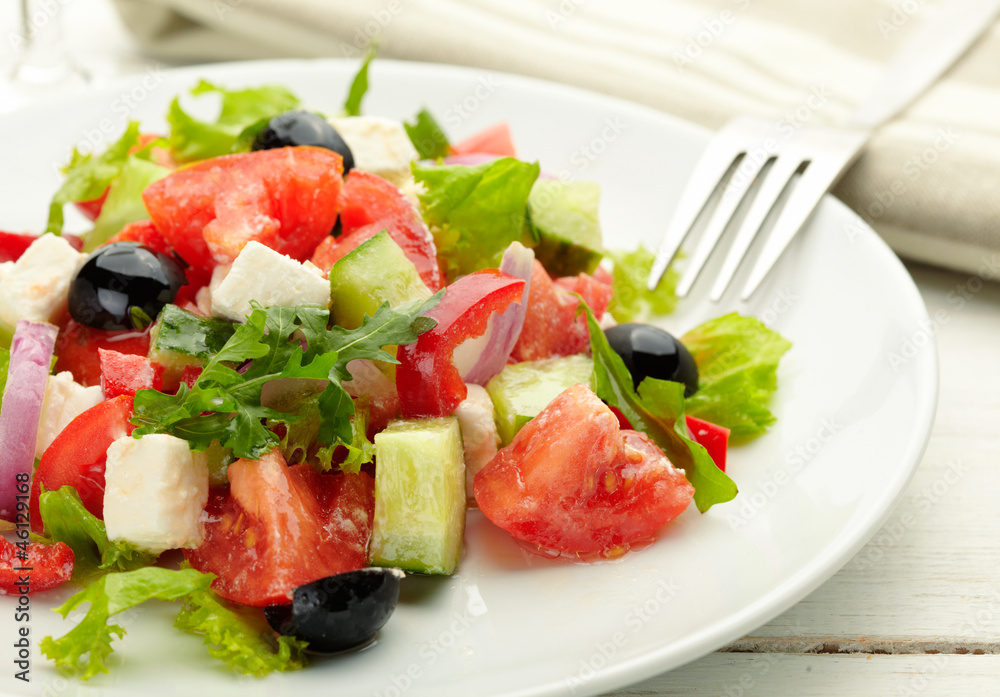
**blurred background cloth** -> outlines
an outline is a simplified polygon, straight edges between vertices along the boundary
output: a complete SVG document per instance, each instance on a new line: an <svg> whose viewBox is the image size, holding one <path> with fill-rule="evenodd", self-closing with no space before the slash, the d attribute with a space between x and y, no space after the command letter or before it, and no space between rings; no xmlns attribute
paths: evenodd
<svg viewBox="0 0 1000 697"><path fill-rule="evenodd" d="M382 57L464 65L521 74L566 83L642 103L714 129L743 112L774 117L781 127L842 123L883 74L886 65L907 35L923 22L932 22L942 0L602 0L114 0L125 23L154 57L185 61L324 56L359 58L374 39ZM1000 26L994 26L944 78L899 118L883 127L834 193L871 223L901 256L994 278L1000 265Z"/></svg>

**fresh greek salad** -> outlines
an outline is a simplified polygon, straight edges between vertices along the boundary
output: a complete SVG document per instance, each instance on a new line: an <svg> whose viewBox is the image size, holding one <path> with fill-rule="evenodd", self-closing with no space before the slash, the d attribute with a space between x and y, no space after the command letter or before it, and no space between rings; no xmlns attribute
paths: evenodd
<svg viewBox="0 0 1000 697"><path fill-rule="evenodd" d="M106 671L114 640L125 636L113 615L152 599L180 601L175 627L202 637L210 655L244 674L302 669L310 652L329 654L366 644L389 620L407 573L451 575L460 567L467 509L474 507L531 552L586 563L618 557L643 544L693 503L701 513L738 495L725 469L727 448L763 434L775 419L767 407L788 341L752 318L729 313L675 336L659 327L675 305L672 273L652 292L644 284L654 256L647 250L605 250L601 240L598 184L548 176L539 164L519 159L510 129L502 123L456 143L425 108L407 123L362 113L369 57L351 85L341 114L311 112L281 85L232 90L202 81L191 96L214 93L222 105L215 120L196 119L176 98L169 107L167 134L147 133L134 121L104 153L72 154L43 232L0 232L0 400L0 593L23 596L70 583L82 588L56 611L88 610L64 636L43 639L39 648L62 671L86 679ZM63 231L68 205L93 222L81 236Z"/></svg>

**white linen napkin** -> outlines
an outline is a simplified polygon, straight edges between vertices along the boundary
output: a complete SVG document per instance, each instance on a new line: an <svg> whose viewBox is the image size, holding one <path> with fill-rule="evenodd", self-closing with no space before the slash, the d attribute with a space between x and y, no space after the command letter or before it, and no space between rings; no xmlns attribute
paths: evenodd
<svg viewBox="0 0 1000 697"><path fill-rule="evenodd" d="M826 125L842 122L879 79L901 40L949 0L833 0L806 3L796 0L242 0L115 0L126 24L153 54L188 61L296 56L360 56L373 38L384 57L466 65L527 75L570 84L640 102L715 129L737 114L756 113L794 124ZM940 82L901 116L881 129L834 193L871 223L901 256L992 278L1000 278L1000 25L995 25Z"/></svg>

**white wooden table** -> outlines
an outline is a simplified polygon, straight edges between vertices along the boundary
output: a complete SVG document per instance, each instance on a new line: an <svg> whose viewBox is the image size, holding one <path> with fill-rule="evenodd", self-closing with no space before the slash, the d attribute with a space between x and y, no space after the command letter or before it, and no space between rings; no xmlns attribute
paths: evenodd
<svg viewBox="0 0 1000 697"><path fill-rule="evenodd" d="M971 277L915 265L910 267L932 316L944 309L948 318L937 337L940 358L941 390L936 423L920 469L890 520L857 557L818 590L775 620L719 651L683 667L614 693L615 697L741 697L933 696L1000 695L1000 283L970 284ZM77 0L66 5L66 26L75 28L70 41L100 74L140 72L151 62L138 51L106 0ZM10 27L15 16L13 2L0 6L0 28ZM959 306L962 289L980 288ZM6 57L1 46L0 65Z"/></svg>

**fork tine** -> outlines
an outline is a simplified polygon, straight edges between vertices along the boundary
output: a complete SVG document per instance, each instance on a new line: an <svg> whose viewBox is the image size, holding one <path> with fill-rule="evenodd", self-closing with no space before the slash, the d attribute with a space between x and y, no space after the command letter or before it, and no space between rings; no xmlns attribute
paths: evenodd
<svg viewBox="0 0 1000 697"><path fill-rule="evenodd" d="M726 291L753 241L775 203L803 161L796 151L778 156L762 183L724 261L723 265L710 293L710 300L718 301Z"/></svg>
<svg viewBox="0 0 1000 697"><path fill-rule="evenodd" d="M829 157L813 160L795 186L793 194L781 212L742 290L741 298L746 301L755 291L791 241L808 219L818 204L856 157L867 136L863 133L844 133L838 137L844 142L837 152L841 155L835 158Z"/></svg>
<svg viewBox="0 0 1000 697"><path fill-rule="evenodd" d="M734 172L725 186L724 193L712 214L711 218L685 271L677 286L676 295L681 298L686 297L718 243L740 204L745 198L755 179L764 165L773 159L769 156L755 158L745 157Z"/></svg>
<svg viewBox="0 0 1000 697"><path fill-rule="evenodd" d="M744 153L745 149L742 145L722 136L723 130L710 144L701 157L692 176L684 190L678 206L672 218L652 266L647 285L650 290L654 290L701 212L718 185L737 157Z"/></svg>

